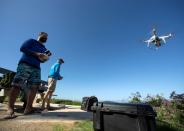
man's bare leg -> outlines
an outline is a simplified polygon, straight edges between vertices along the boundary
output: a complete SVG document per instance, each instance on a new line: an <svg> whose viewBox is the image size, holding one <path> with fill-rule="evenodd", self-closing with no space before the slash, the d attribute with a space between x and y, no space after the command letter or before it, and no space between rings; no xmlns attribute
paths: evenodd
<svg viewBox="0 0 184 131"><path fill-rule="evenodd" d="M17 97L20 92L20 87L16 86L13 86L10 91L8 103L8 110L7 112L10 116L11 115L14 113L14 105Z"/></svg>
<svg viewBox="0 0 184 131"><path fill-rule="evenodd" d="M53 92L51 91L50 90L47 102L47 109L51 108L50 107L50 102Z"/></svg>
<svg viewBox="0 0 184 131"><path fill-rule="evenodd" d="M38 89L39 86L32 86L28 93L27 99L27 103L26 107L24 111L24 114L28 114L32 112L33 111L32 106L34 99L36 95L36 93Z"/></svg>
<svg viewBox="0 0 184 131"><path fill-rule="evenodd" d="M15 117L14 112L14 106L16 99L16 98L18 95L20 91L20 87L12 87L9 94L8 106L7 115L3 118L7 119L14 118Z"/></svg>
<svg viewBox="0 0 184 131"><path fill-rule="evenodd" d="M43 99L42 106L42 107L40 108L45 109L45 103L48 99L49 91L47 91Z"/></svg>

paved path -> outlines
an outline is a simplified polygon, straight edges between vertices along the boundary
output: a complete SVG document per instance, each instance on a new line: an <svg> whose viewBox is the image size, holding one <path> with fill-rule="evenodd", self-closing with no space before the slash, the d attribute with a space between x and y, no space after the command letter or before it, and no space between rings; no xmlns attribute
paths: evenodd
<svg viewBox="0 0 184 131"><path fill-rule="evenodd" d="M17 117L11 120L16 121L14 120L21 122L66 122L68 123L73 122L71 123L83 120L92 120L92 113L83 111L80 108L80 106L64 105L55 104L51 104L51 107L53 107L53 110L49 111L41 111L40 109L41 105L39 104L34 104L35 109L37 110L36 112L30 115L23 115L23 110L21 109L22 105L22 103L16 103L15 115L17 115ZM1 104L0 102L0 120L3 121L3 117L6 113L6 104Z"/></svg>
<svg viewBox="0 0 184 131"><path fill-rule="evenodd" d="M15 115L17 115L17 117L13 119L7 119L9 120L2 119L5 115L6 114L7 106L6 104L1 104L0 102L0 131L47 131L60 130L60 128L64 131L70 131L70 129L73 131L73 127L79 122L85 120L92 120L92 113L80 110L80 106L62 105L55 104L51 104L51 107L53 107L53 110L51 111L42 111L40 110L41 104L34 104L34 108L38 111L30 115L23 115L22 104L23 103L16 103L15 110Z"/></svg>

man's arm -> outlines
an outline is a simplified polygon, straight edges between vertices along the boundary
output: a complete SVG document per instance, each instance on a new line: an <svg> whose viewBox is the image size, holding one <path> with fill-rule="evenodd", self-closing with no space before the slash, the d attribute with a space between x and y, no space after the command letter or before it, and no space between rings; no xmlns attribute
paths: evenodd
<svg viewBox="0 0 184 131"><path fill-rule="evenodd" d="M56 70L54 70L56 75L60 81L63 77L60 75L59 71L60 73L60 65L58 64L54 66L56 67L54 69Z"/></svg>

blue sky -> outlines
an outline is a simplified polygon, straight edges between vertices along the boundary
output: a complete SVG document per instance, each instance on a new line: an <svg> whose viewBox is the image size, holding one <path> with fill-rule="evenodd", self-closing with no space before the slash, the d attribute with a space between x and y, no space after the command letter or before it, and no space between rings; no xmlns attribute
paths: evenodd
<svg viewBox="0 0 184 131"><path fill-rule="evenodd" d="M64 79L58 82L57 88L55 93L60 98L76 100L80 100L84 96L96 95L101 100L127 100L131 94L139 91L144 98L148 94L162 94L167 98L172 91L179 93L184 93L184 46L183 42L184 34L183 26L184 20L184 1L182 0L93 0L34 0L30 1L26 0L0 0L0 46L1 50L0 55L0 66L12 70L16 71L17 64L21 56L19 49L22 43L26 40L30 38L36 39L38 32L43 31L47 32L49 36L46 46L53 54L48 62L41 65L42 69L42 79L47 81L47 76L51 65L55 62L58 57L63 57L65 61L61 71ZM157 52L146 47L141 41L150 37L150 32L153 26L156 26L160 35L166 34L171 32L174 33L174 37L168 41L168 43L162 47Z"/></svg>

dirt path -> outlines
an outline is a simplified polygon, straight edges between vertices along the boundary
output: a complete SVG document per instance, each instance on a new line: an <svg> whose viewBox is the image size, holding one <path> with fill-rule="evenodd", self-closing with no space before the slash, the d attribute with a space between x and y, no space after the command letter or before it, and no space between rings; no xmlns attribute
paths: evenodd
<svg viewBox="0 0 184 131"><path fill-rule="evenodd" d="M57 126L57 125L68 126L72 126L77 122L79 122L85 120L92 120L92 115L91 113L82 111L79 106L64 105L52 104L51 105L53 108L53 110L49 111L41 111L40 108L40 104L35 104L34 106L36 110L36 112L30 115L23 115L22 104L23 103L16 103L15 110L15 114L17 117L13 119L7 120L2 119L6 113L6 104L0 104L0 131L24 131L24 130L29 131L38 131L42 130L46 131L50 131L52 130L54 125Z"/></svg>

